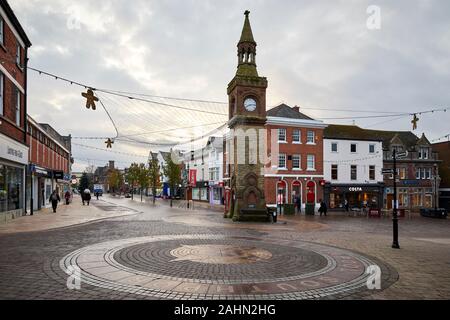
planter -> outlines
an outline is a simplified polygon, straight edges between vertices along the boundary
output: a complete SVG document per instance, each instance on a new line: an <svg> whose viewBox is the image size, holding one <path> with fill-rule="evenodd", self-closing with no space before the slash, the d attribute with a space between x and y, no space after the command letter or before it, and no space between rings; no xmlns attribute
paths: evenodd
<svg viewBox="0 0 450 320"><path fill-rule="evenodd" d="M284 209L284 214L287 215L294 215L295 213L295 205L293 204L285 204L283 205Z"/></svg>
<svg viewBox="0 0 450 320"><path fill-rule="evenodd" d="M305 207L305 214L308 215L315 215L315 204L313 203L307 203Z"/></svg>

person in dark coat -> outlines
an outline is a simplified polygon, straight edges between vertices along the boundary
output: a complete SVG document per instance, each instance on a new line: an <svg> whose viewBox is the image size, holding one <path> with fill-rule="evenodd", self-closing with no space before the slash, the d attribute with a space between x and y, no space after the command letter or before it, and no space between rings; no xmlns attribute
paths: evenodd
<svg viewBox="0 0 450 320"><path fill-rule="evenodd" d="M57 206L59 201L61 200L56 190L54 190L49 199L50 203L51 202L53 210L53 213L56 213Z"/></svg>
<svg viewBox="0 0 450 320"><path fill-rule="evenodd" d="M71 195L69 191L66 191L65 195L66 205L69 205L70 201L70 199Z"/></svg>
<svg viewBox="0 0 450 320"><path fill-rule="evenodd" d="M297 214L301 214L301 200L300 196L296 196L295 199L295 205L297 210Z"/></svg>
<svg viewBox="0 0 450 320"><path fill-rule="evenodd" d="M86 201L88 206L89 206L91 198L91 194L89 193L84 193L83 196L84 194L83 201L83 206Z"/></svg>
<svg viewBox="0 0 450 320"><path fill-rule="evenodd" d="M325 202L325 201L320 200L320 205L319 212L321 217L323 213L325 217L326 215L327 217L327 206Z"/></svg>

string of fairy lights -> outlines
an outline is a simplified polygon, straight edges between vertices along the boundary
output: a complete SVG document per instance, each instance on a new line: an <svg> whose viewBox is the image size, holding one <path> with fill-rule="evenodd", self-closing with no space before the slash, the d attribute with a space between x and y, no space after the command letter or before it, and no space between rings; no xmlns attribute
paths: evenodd
<svg viewBox="0 0 450 320"><path fill-rule="evenodd" d="M60 77L56 75L32 68L32 70L48 76L52 76L57 80L59 79L63 81L82 86L89 91L95 92L94 96L98 98L98 100L111 121L116 131L116 135L114 138L89 136L91 137L74 137L74 139L89 140L107 139L107 148L111 148L114 141L120 141L125 143L149 145L156 147L159 146L171 147L185 143L192 143L194 139L202 139L209 136L209 132L199 137L184 139L183 141L169 142L153 142L143 141L135 138L152 134L172 132L176 130L203 127L210 125L222 125L213 129L210 133L217 132L227 126L225 121L210 122L202 125L196 125L180 127L172 127L166 123L168 129L158 130L152 130L129 134L120 135L118 128L105 105L104 101L108 101L110 105L115 103L107 95L149 103L180 110L188 110L195 113L204 113L226 117L228 115L224 112L213 112L190 107L185 107L168 103L156 101L155 99L170 99L175 101L179 101L199 103L212 103L224 107L228 104L223 102L203 100L194 100L182 98L167 97L137 93L123 92L104 89L96 89L84 84ZM413 129L417 129L417 123L421 115L438 112L447 112L448 108L436 108L427 110L423 110L415 113L406 112L402 113L394 112L341 109L303 107L301 109L343 112L353 112L370 113L370 115L346 117L332 117L320 118L317 120L347 120L381 118L385 122L391 121L409 116L413 117L412 121ZM358 162L382 157L382 155L376 155L355 159L350 159L334 161L323 161L337 164L345 164ZM145 155L134 154L110 150L110 152L125 155L129 155L142 158L149 157ZM74 144L82 147L97 150L103 150L100 148L80 144ZM142 114L136 113L135 116L142 117ZM153 100L147 99L152 98Z"/></svg>
<svg viewBox="0 0 450 320"><path fill-rule="evenodd" d="M123 91L102 88L84 83L43 70L25 65L26 68L42 76L83 88L86 92L82 92L82 98L86 99L86 107L95 111L99 103L115 130L115 135L109 137L105 136L76 136L72 139L81 140L105 140L106 149L86 145L78 143L72 143L80 147L111 152L124 155L146 158L148 156L131 153L110 150L115 142L120 142L126 144L144 145L150 147L172 147L203 140L212 134L223 133L226 128L228 113L228 103L219 101L182 98ZM383 121L372 124L370 127L408 117L412 117L411 123L414 131L418 128L419 116L441 112L447 112L450 107L440 107L414 112L403 112L353 109L338 107L334 108L302 106L301 110L331 111L336 112L366 113L366 115L315 118L323 121L334 120L383 119ZM140 103L160 107L171 114L171 118L167 119L160 118L156 119L151 114L157 109L146 107L135 103ZM110 111L112 107L126 109L126 114L122 113L117 117L113 117ZM173 119L185 118L190 125L174 125ZM129 123L140 123L132 132L123 132L124 128L129 129ZM434 142L444 139L450 139L450 133L432 141ZM151 125L155 123L164 129L157 130ZM176 131L182 132L176 136L167 134ZM154 141L148 141L148 136L154 136ZM352 159L347 161L361 161L367 159ZM203 110L199 105L209 106ZM15 56L10 61L16 63ZM191 130L199 132L194 135ZM348 160L339 160L344 163ZM210 121L213 116L215 121ZM188 105L180 105L181 102Z"/></svg>

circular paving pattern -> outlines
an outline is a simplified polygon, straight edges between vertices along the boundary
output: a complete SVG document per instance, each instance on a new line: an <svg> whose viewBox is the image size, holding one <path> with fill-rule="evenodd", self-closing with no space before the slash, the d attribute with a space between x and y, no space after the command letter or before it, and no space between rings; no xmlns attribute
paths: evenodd
<svg viewBox="0 0 450 320"><path fill-rule="evenodd" d="M377 265L382 271L382 285L383 289L395 282L394 270L380 261L343 249L313 243L275 239L207 235L175 235L133 238L106 242L84 247L65 256L60 262L61 269L65 271L69 266L78 266L81 270L81 282L103 288L141 295L171 299L306 299L332 297L341 293L359 293L368 291L367 282L369 275L366 271L368 266Z"/></svg>

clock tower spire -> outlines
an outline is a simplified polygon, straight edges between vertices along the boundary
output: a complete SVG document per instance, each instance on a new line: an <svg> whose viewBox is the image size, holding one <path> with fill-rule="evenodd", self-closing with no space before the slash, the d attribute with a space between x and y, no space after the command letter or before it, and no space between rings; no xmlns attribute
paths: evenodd
<svg viewBox="0 0 450 320"><path fill-rule="evenodd" d="M238 63L236 74L229 84L227 91L229 99L229 123L230 133L227 152L230 158L230 185L232 196L232 200L228 215L238 221L268 221L264 190L264 165L266 150L266 135L265 131L266 117L266 100L267 78L259 76L256 66L256 46L249 18L249 10L244 12L245 20L240 39L237 45Z"/></svg>

